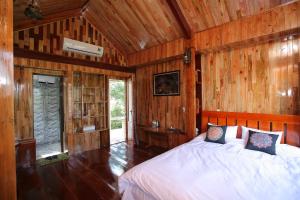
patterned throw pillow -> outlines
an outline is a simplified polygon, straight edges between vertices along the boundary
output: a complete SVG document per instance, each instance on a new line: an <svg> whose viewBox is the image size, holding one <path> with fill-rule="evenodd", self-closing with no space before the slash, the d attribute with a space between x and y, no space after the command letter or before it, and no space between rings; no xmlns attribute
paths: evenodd
<svg viewBox="0 0 300 200"><path fill-rule="evenodd" d="M265 133L249 130L249 137L247 142L246 149L254 150L264 152L272 155L276 155L276 142L279 136L278 135Z"/></svg>
<svg viewBox="0 0 300 200"><path fill-rule="evenodd" d="M227 126L217 126L209 124L208 125L208 130L206 136L205 141L210 142L219 143L221 144L225 144L225 137Z"/></svg>

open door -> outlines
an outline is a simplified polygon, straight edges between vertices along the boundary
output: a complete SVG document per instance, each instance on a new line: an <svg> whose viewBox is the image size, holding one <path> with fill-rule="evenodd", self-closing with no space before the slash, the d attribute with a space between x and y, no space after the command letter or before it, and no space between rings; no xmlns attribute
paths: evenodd
<svg viewBox="0 0 300 200"><path fill-rule="evenodd" d="M127 112L126 105L126 82L125 80L117 79L109 79L109 97L110 119L110 144L115 144L120 142L124 142L126 139L126 110Z"/></svg>

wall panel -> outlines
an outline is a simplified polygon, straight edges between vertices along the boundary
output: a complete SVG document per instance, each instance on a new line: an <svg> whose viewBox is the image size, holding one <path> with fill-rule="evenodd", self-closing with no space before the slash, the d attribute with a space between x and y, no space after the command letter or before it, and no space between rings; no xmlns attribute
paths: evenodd
<svg viewBox="0 0 300 200"><path fill-rule="evenodd" d="M289 4L281 6L276 7L268 11L252 16L242 18L238 20L234 21L209 29L199 32L194 35L194 45L197 51L204 52L225 49L229 47L239 47L259 42L264 41L274 40L274 38L280 38L290 34L299 35L300 31L300 1L296 1Z"/></svg>
<svg viewBox="0 0 300 200"><path fill-rule="evenodd" d="M33 131L32 85L32 78L33 74L42 74L62 76L64 79L64 114L65 132L67 147L70 153L94 149L100 142L100 138L96 134L88 136L87 134L82 135L73 133L72 123L73 119L72 93L73 81L73 71L79 71L88 73L103 74L110 76L127 78L133 76L130 73L118 72L83 66L75 66L68 64L49 62L40 60L20 58L14 58L14 63L16 67L14 68L15 82L15 119L14 117L15 125L15 139L22 140L30 139L34 138Z"/></svg>
<svg viewBox="0 0 300 200"><path fill-rule="evenodd" d="M271 114L300 114L300 83L299 79L300 67L299 51L300 45L300 39L296 37L289 37L289 39L281 40L247 47L237 48L230 50L216 51L208 53L202 55L202 74L203 90L202 94L203 102L203 110L207 110L214 111L218 110L232 112L268 113Z"/></svg>
<svg viewBox="0 0 300 200"><path fill-rule="evenodd" d="M138 69L136 78L137 84L137 125L151 125L152 120L159 120L162 127L169 127L172 125L175 127L183 129L185 124L180 122L183 118L183 112L181 112L181 106L185 106L184 100L185 96L184 86L182 85L184 77L183 75L184 71L182 63L180 59L179 61L172 61L168 63L160 64L143 68ZM182 80L181 81L181 88L180 86L181 96L153 96L153 74L171 71L175 70L180 70Z"/></svg>
<svg viewBox="0 0 300 200"><path fill-rule="evenodd" d="M136 78L136 93L137 103L136 108L137 112L137 126L151 126L152 120L159 120L160 126L164 128L168 128L172 126L180 129L187 132L187 136L192 138L194 133L194 126L192 131L188 130L188 121L188 112L187 114L188 107L187 100L187 66L183 64L182 60L179 59L160 64L152 65L145 67L137 69ZM176 70L180 70L180 75L181 79L180 84L180 96L153 96L153 74L172 71Z"/></svg>
<svg viewBox="0 0 300 200"><path fill-rule="evenodd" d="M34 51L71 57L93 61L97 61L116 65L127 66L126 55L120 51L92 24L82 16L73 17L46 24L14 32L14 46L17 47ZM63 40L64 37L70 38L76 40L104 47L104 54L102 58L97 57L78 54L71 52L65 52L62 50Z"/></svg>
<svg viewBox="0 0 300 200"><path fill-rule="evenodd" d="M133 66L142 64L171 57L181 55L183 54L186 46L186 40L184 39L178 39L164 44L155 46L148 49L143 50L136 53L130 54L128 56L128 66Z"/></svg>

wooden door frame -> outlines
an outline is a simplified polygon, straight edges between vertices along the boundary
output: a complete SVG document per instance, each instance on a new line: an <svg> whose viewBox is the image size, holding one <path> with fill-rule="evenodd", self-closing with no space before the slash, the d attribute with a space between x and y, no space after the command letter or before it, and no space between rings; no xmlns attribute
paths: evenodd
<svg viewBox="0 0 300 200"><path fill-rule="evenodd" d="M109 100L110 98L110 94L109 81L112 80L120 80L124 81L125 85L125 140L127 143L128 139L128 115L129 111L128 106L128 79L133 79L130 77L124 77L112 76L108 76L108 85L107 85ZM109 110L109 127L111 122L110 117L110 111L111 113L110 106L110 101L108 106Z"/></svg>
<svg viewBox="0 0 300 200"><path fill-rule="evenodd" d="M126 141L130 140L129 139L129 126L128 122L129 118L129 115L132 115L132 136L131 140L133 140L134 142L135 137L134 132L135 134L135 122L134 124L135 116L135 98L134 91L135 93L134 86L134 76L133 76L126 78L126 110L127 108L126 115ZM132 102L130 103L132 104L131 111L130 110L130 105L129 98L130 94L132 96L131 99ZM131 93L128 92L130 92L129 87L129 83L131 80Z"/></svg>

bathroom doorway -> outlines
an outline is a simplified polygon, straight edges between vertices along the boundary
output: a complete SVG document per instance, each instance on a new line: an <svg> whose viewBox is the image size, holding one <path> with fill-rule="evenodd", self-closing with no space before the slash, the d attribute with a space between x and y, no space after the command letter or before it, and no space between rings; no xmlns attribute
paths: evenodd
<svg viewBox="0 0 300 200"><path fill-rule="evenodd" d="M63 95L62 78L58 76L38 75L33 75L33 96L34 126L34 135L36 142L36 159L44 158L62 153L64 152L63 135Z"/></svg>

